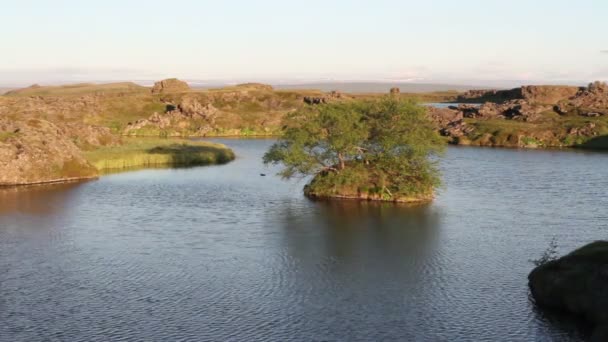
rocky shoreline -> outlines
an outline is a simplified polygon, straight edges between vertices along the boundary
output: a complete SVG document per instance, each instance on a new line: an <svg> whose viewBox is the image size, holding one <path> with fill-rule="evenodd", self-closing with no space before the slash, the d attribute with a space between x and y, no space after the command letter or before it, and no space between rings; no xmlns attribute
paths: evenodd
<svg viewBox="0 0 608 342"><path fill-rule="evenodd" d="M421 204L433 202L434 196L422 197L411 197L405 198L387 199L377 196L367 194L355 195L351 196L347 195L319 195L305 190L304 193L306 197L312 200L320 201L341 200L363 201L376 202L394 203L409 204Z"/></svg>
<svg viewBox="0 0 608 342"><path fill-rule="evenodd" d="M82 156L82 152L110 146L119 146L123 137L182 137L279 136L282 130L282 121L286 114L305 106L344 101L350 101L387 95L347 94L336 92L275 90L269 85L250 83L225 88L203 91L191 89L187 83L174 79L159 81L151 89L131 83L96 85L88 84L48 87L34 86L12 91L0 97L0 185L40 183L61 180L97 178L97 172ZM608 87L605 83L595 82L586 87L552 86L525 86L509 90L472 90L457 97L447 96L443 100L462 102L445 108L428 107L428 114L436 124L438 130L450 144L465 145L528 148L571 147L592 148L608 148ZM391 96L409 98L415 95L401 93L396 87L390 90Z"/></svg>
<svg viewBox="0 0 608 342"><path fill-rule="evenodd" d="M441 133L451 144L527 148L550 147L576 147L603 148L601 144L593 143L593 140L608 133L608 84L599 82L595 82L586 87L532 86L526 86L506 91L473 91L461 96L458 100L469 102L477 102L488 101L477 105L469 104L457 104L444 108L429 108L429 114L437 124Z"/></svg>

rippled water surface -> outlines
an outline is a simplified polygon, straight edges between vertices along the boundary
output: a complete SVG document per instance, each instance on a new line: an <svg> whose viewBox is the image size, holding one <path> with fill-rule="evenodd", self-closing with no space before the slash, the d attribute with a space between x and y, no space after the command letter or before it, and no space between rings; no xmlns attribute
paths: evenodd
<svg viewBox="0 0 608 342"><path fill-rule="evenodd" d="M606 238L608 171L608 155L597 153L466 148L450 148L442 164L446 184L432 205L412 207L352 202L315 203L301 196L302 180L285 182L274 176L276 170L263 168L259 158L272 142L267 140L219 140L233 147L239 158L229 165L176 170L147 170L111 175L89 183L0 190L0 341L492 341L580 341L579 330L535 311L529 301L526 278L533 265L528 261L539 256L555 236L563 253L595 239Z"/></svg>

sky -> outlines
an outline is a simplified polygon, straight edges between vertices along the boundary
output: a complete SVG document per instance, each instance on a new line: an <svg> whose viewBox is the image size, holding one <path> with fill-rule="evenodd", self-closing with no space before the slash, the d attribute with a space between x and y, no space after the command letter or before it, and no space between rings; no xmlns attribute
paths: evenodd
<svg viewBox="0 0 608 342"><path fill-rule="evenodd" d="M0 11L0 85L85 81L152 80L170 77L206 81L261 81L284 83L331 80L469 84L492 84L509 81L536 83L584 83L594 80L608 80L608 1L604 0L478 0L375 1L343 0L309 0L305 1L275 0L163 0L106 0L102 1L64 0L20 0L3 2Z"/></svg>

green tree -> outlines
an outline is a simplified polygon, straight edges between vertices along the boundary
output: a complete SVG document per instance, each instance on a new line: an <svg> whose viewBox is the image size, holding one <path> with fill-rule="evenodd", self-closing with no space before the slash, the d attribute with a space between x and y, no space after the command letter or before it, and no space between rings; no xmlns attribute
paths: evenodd
<svg viewBox="0 0 608 342"><path fill-rule="evenodd" d="M297 176L315 176L304 190L311 197L341 197L375 199L399 201L411 201L431 198L435 187L441 183L435 157L443 151L444 143L426 113L425 107L393 97L387 97L380 100L355 101L309 106L286 117L284 134L264 156L265 164L283 164L280 175L286 178Z"/></svg>

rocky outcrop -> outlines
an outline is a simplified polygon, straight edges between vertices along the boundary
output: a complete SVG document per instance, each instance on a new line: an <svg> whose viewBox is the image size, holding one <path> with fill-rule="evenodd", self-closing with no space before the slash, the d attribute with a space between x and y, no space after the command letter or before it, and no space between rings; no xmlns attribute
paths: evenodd
<svg viewBox="0 0 608 342"><path fill-rule="evenodd" d="M352 98L346 95L339 91L334 90L326 94L319 96L307 96L303 97L303 101L307 104L312 105L329 103L332 102Z"/></svg>
<svg viewBox="0 0 608 342"><path fill-rule="evenodd" d="M441 135L445 136L450 138L452 142L459 142L464 137L474 131L474 127L464 122L464 113L470 108L475 108L475 106L462 105L458 106L451 106L448 108L427 107L427 114L436 125Z"/></svg>
<svg viewBox="0 0 608 342"><path fill-rule="evenodd" d="M193 136L204 136L213 130L216 116L219 110L210 103L202 104L196 97L185 96L177 105L170 103L167 104L167 110L164 114L155 113L147 119L143 119L129 124L123 132L124 135L140 135L142 129L152 130L156 133L151 135L158 135L159 131L170 129L178 131L188 132L187 134L177 133L169 135L176 136L190 135Z"/></svg>
<svg viewBox="0 0 608 342"><path fill-rule="evenodd" d="M82 155L79 149L66 134L65 130L47 121L38 119L16 120L0 117L0 186L33 184L77 180L97 177L97 171Z"/></svg>
<svg viewBox="0 0 608 342"><path fill-rule="evenodd" d="M501 103L514 100L524 100L532 104L554 104L558 102L574 96L579 92L580 88L572 86L543 86L531 85L507 90L470 90L457 97L456 102L469 103L473 102L482 103L486 102Z"/></svg>
<svg viewBox="0 0 608 342"><path fill-rule="evenodd" d="M427 109L427 114L432 120L434 122L440 127L444 127L453 122L461 121L464 117L463 111L459 110L459 107L440 108L429 106Z"/></svg>
<svg viewBox="0 0 608 342"><path fill-rule="evenodd" d="M489 102L485 103L480 106L476 106L464 104L449 107L462 113L464 117L468 118L483 119L509 119L533 122L539 119L539 115L546 111L551 110L551 106L536 104L531 104L524 100L511 100L500 104Z"/></svg>
<svg viewBox="0 0 608 342"><path fill-rule="evenodd" d="M470 90L458 96L455 102L464 103L480 103L489 102L500 103L506 101L522 98L521 88L514 88L516 89L506 90L487 89L481 90Z"/></svg>
<svg viewBox="0 0 608 342"><path fill-rule="evenodd" d="M543 308L561 311L579 315L595 325L592 341L608 341L608 241L597 241L581 248L559 259L548 262L534 269L529 276L529 286L533 297L537 305Z"/></svg>
<svg viewBox="0 0 608 342"><path fill-rule="evenodd" d="M608 84L600 81L589 84L587 88L582 88L577 94L566 101L562 101L558 106L561 111L568 112L588 117L595 117L604 115L608 115Z"/></svg>
<svg viewBox="0 0 608 342"><path fill-rule="evenodd" d="M64 123L58 125L64 132L64 134L68 137L80 148L86 150L106 146L116 146L121 144L119 137L113 134L109 128L101 126L96 126L79 123Z"/></svg>
<svg viewBox="0 0 608 342"><path fill-rule="evenodd" d="M576 95L581 89L580 87L570 86L521 86L521 99L533 104L555 104L560 101L568 99Z"/></svg>
<svg viewBox="0 0 608 342"><path fill-rule="evenodd" d="M189 86L186 82L179 80L175 78L168 79L162 80L155 83L151 90L152 94L158 94L173 93L186 92L190 90Z"/></svg>
<svg viewBox="0 0 608 342"><path fill-rule="evenodd" d="M587 147L586 141L597 138L602 133L603 125L593 120L608 114L608 85L601 82L594 82L587 87L551 86L526 86L506 91L471 91L462 95L468 98L474 97L490 99L518 97L500 102L489 101L480 105L462 104L450 106L447 110L431 110L430 115L439 126L442 134L450 138L451 143L469 143L474 140L474 144L495 146L528 147L551 146L555 147L572 146ZM531 123L525 126L516 124L501 125L495 120L510 120ZM563 121L560 117L579 116L585 117L588 121L564 119ZM486 127L482 133L475 130L480 126ZM599 148L596 143L593 148ZM462 120L457 119L462 116Z"/></svg>

